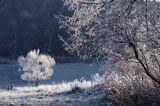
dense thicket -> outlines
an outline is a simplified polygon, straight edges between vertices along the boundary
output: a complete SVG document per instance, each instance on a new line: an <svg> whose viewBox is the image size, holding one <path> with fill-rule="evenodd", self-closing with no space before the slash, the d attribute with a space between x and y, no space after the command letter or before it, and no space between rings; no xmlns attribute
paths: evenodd
<svg viewBox="0 0 160 106"><path fill-rule="evenodd" d="M55 16L56 15L57 15L61 12L63 12L62 6L63 6L62 2L59 0L0 0L0 56L16 56L24 54L31 50L39 48L41 51L47 53L51 55L65 55L65 54L61 46L61 42L58 39L58 34L62 35L62 31L60 32L58 27L59 27L57 20Z"/></svg>

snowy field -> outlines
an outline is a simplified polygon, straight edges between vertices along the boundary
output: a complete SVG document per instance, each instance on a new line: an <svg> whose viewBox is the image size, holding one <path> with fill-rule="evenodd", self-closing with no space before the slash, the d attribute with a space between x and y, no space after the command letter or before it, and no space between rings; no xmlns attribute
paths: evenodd
<svg viewBox="0 0 160 106"><path fill-rule="evenodd" d="M96 85L100 83L93 81L82 81L74 80L76 81L64 83L66 82L50 85L41 85L38 87L16 87L11 91L0 90L0 104L3 105L8 104L13 105L20 106L23 104L27 105L42 106L46 106L50 105L57 106L97 106L101 104L102 104L101 100L103 96L103 90L102 90L97 86Z"/></svg>
<svg viewBox="0 0 160 106"><path fill-rule="evenodd" d="M100 101L102 98L104 93L102 93L103 91L96 85L98 85L103 82L103 78L99 78L98 74L97 74L93 77L90 76L96 74L94 73L103 73L99 68L99 64L78 63L70 63L56 64L54 75L49 80L41 81L41 85L38 87L34 87L29 83L20 79L20 74L18 71L18 64L14 61L10 61L4 64L0 64L0 105L10 105L8 104L15 105L38 105L36 106L42 105L65 106L96 106L101 103ZM7 91L7 87L11 85L14 87L12 91Z"/></svg>

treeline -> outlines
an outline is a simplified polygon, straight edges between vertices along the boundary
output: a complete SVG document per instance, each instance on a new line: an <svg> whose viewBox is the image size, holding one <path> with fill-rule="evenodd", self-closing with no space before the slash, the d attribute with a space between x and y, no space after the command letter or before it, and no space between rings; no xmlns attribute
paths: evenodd
<svg viewBox="0 0 160 106"><path fill-rule="evenodd" d="M0 0L0 56L6 56L17 57L17 56L26 54L30 50L39 48L43 53L47 53L51 55L58 56L65 56L66 54L62 47L62 42L58 39L58 35L61 34L61 35L65 35L63 31L59 29L58 19L55 16L64 11L62 8L63 7L63 3L59 0Z"/></svg>

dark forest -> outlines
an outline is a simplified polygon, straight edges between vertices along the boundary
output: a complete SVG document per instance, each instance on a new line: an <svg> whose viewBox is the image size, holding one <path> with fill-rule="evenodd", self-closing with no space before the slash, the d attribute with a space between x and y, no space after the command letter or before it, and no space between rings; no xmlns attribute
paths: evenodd
<svg viewBox="0 0 160 106"><path fill-rule="evenodd" d="M20 55L24 55L29 51L35 49L39 49L42 51L41 52L56 56L62 56L66 55L62 47L62 42L58 39L58 35L65 36L64 31L60 30L59 27L58 20L56 16L64 11L63 7L62 9L63 3L59 0L0 0L0 56L7 57L16 57Z"/></svg>

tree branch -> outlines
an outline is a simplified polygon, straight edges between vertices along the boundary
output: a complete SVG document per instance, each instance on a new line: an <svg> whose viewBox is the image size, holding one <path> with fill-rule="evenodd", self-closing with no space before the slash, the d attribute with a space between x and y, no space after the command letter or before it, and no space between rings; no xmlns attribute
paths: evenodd
<svg viewBox="0 0 160 106"><path fill-rule="evenodd" d="M97 3L99 2L95 3L97 2L78 2L81 4L89 4L87 5L96 4L103 4L110 3L116 0L111 0L107 2L106 1L102 2Z"/></svg>

